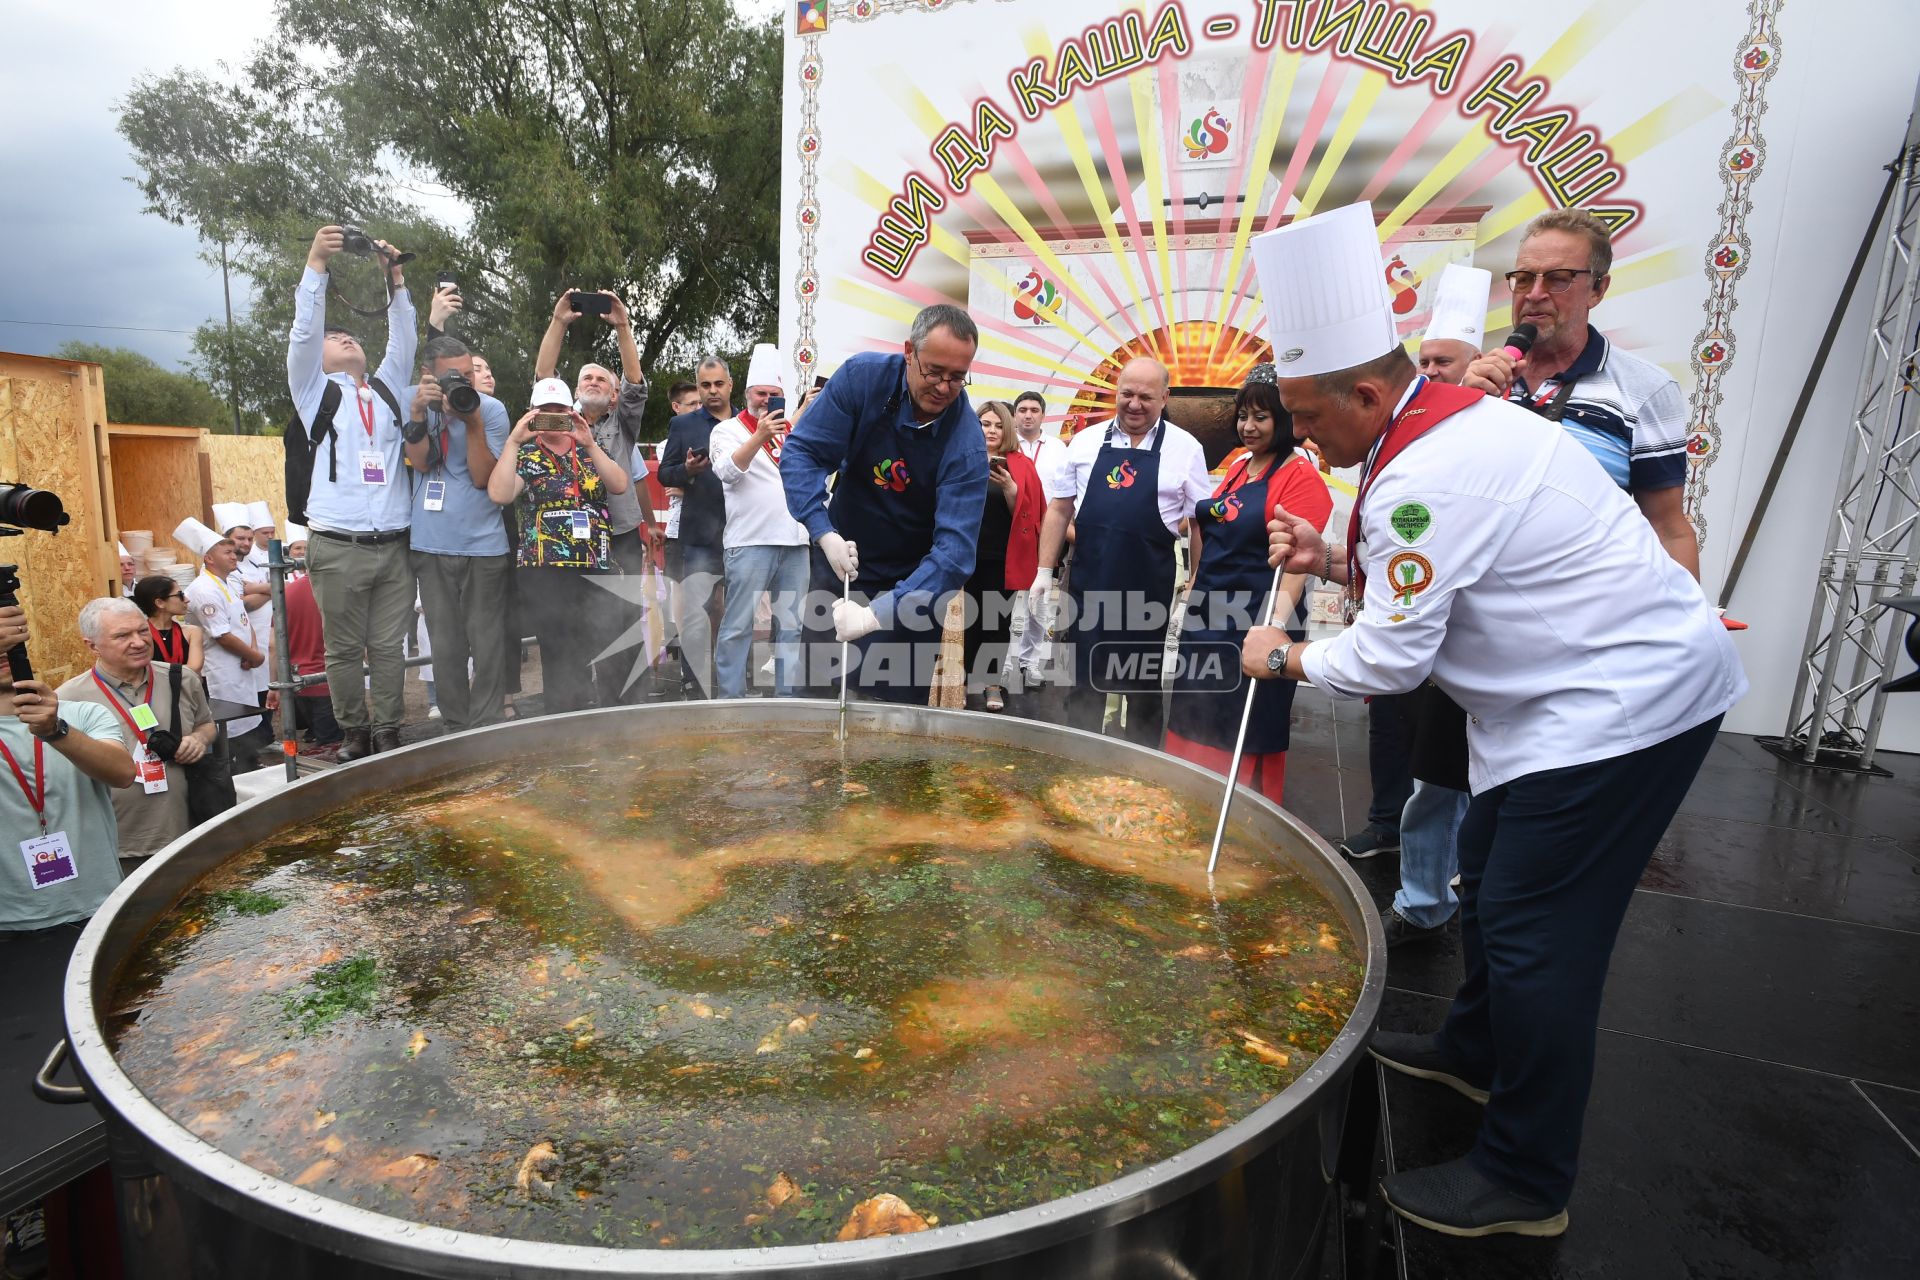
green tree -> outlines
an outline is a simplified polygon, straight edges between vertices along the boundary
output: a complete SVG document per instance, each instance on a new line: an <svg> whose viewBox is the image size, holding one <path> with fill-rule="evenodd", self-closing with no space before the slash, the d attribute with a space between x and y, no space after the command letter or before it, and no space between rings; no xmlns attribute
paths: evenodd
<svg viewBox="0 0 1920 1280"><path fill-rule="evenodd" d="M218 385L234 367L243 404L276 420L285 418L284 338L307 243L316 225L346 218L420 256L407 273L423 314L435 274L447 269L460 279L466 310L451 328L491 362L510 405L530 383L532 357L556 296L566 287L617 289L630 304L644 364L659 388L708 346L736 355L772 330L776 304L780 31L777 23L746 24L727 0L401 0L374 7L282 0L275 32L240 75L224 82L187 70L138 80L122 103L121 130L131 144L150 212L197 229L216 264L223 249L251 293L231 346L221 320L195 335L196 369ZM386 175L399 170L445 187L472 211L469 227L440 226ZM616 358L610 331L590 322L573 325L562 367ZM345 263L332 283L365 308L382 301L370 263ZM380 320L363 321L334 299L327 315L378 347L385 338ZM650 416L664 423L664 393Z"/></svg>
<svg viewBox="0 0 1920 1280"><path fill-rule="evenodd" d="M118 423L149 425L193 426L230 434L234 430L230 406L215 390L191 374L167 369L136 351L75 340L67 342L54 353L58 358L96 363L102 366L109 420Z"/></svg>

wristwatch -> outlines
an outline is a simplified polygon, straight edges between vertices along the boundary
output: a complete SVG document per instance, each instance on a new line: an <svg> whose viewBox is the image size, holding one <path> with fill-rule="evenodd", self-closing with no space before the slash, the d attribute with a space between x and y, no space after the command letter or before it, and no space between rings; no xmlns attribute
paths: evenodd
<svg viewBox="0 0 1920 1280"><path fill-rule="evenodd" d="M70 728L62 717L56 721L56 728L54 732L44 735L40 735L43 742L54 743L59 741L69 734Z"/></svg>
<svg viewBox="0 0 1920 1280"><path fill-rule="evenodd" d="M1267 662L1268 672L1277 675L1284 672L1286 663L1291 651L1294 646L1294 642L1289 642L1270 652Z"/></svg>

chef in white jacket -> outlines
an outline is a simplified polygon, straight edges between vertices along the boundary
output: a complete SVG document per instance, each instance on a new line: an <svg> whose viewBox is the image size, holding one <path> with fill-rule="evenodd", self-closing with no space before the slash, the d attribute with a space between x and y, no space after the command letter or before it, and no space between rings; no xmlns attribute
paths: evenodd
<svg viewBox="0 0 1920 1280"><path fill-rule="evenodd" d="M1465 977L1439 1034L1377 1033L1372 1053L1400 1072L1445 1084L1486 1104L1478 1140L1468 1156L1435 1167L1400 1171L1382 1182L1388 1203L1413 1222L1454 1235L1563 1232L1593 1068L1595 1027L1610 952L1636 883L1710 747L1722 716L1748 688L1726 633L1694 580L1663 548L1640 511L1573 436L1513 405L1418 376L1395 331L1371 208L1356 204L1288 226L1254 241L1284 406L1333 467L1362 467L1359 499L1344 544L1284 515L1271 526L1274 563L1346 586L1353 625L1330 640L1295 644L1273 627L1251 631L1242 658L1250 676L1306 680L1342 699L1407 692L1430 677L1467 711L1472 801L1458 837Z"/></svg>
<svg viewBox="0 0 1920 1280"><path fill-rule="evenodd" d="M241 579L250 589L248 593L249 617L260 647L270 659L255 670L257 692L264 696L268 691L272 676L273 610L268 545L276 531L275 519L267 502L255 500L246 504L247 523L251 526L252 544L250 552L239 561L238 570ZM255 593L264 588L264 595Z"/></svg>
<svg viewBox="0 0 1920 1280"><path fill-rule="evenodd" d="M185 592L188 604L207 637L202 672L210 697L248 705L258 705L254 672L266 659L246 610L243 584L237 572L238 550L232 541L190 517L177 526L172 536L201 560L202 570ZM260 717L247 717L226 723L229 737L238 738L261 725Z"/></svg>

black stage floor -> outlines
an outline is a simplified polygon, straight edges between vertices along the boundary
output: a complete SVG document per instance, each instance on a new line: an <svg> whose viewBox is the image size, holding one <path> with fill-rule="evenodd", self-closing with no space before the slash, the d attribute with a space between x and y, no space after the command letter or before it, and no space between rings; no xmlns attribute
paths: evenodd
<svg viewBox="0 0 1920 1280"><path fill-rule="evenodd" d="M1893 778L1876 779L1812 770L1778 761L1746 736L1722 735L1642 881L1615 952L1600 1024L1597 1074L1568 1234L1557 1240L1451 1240L1396 1220L1375 1274L1417 1280L1613 1280L1886 1280L1920 1275L1920 755L1881 755ZM1330 838L1363 823L1368 797L1365 709L1341 705L1337 776L1327 699L1302 688L1286 785L1288 807ZM1471 1147L1480 1109L1446 1089L1386 1073L1388 1157L1397 1168L1451 1160ZM1413 1030L1437 1028L1461 971L1456 933L1391 956L1383 1027ZM1384 912L1398 881L1397 857L1386 855L1354 864ZM1348 1258L1349 1275L1367 1274L1361 1259Z"/></svg>

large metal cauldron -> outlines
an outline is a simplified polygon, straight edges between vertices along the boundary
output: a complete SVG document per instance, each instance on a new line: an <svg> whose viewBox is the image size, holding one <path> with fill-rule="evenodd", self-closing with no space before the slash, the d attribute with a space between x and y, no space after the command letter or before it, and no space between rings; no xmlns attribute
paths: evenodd
<svg viewBox="0 0 1920 1280"><path fill-rule="evenodd" d="M1329 847L1283 810L1243 789L1236 801L1237 824L1315 881L1329 896L1355 939L1366 939L1368 962L1356 1012L1325 1055L1283 1093L1251 1115L1184 1153L1090 1191L1018 1212L907 1236L856 1242L741 1250L613 1250L510 1240L417 1225L335 1201L257 1171L190 1133L149 1102L121 1070L105 1042L101 1024L114 974L153 923L204 874L284 826L337 810L368 795L502 757L662 731L757 732L808 727L833 733L837 708L822 702L759 700L612 710L530 720L444 738L324 774L236 810L170 846L119 888L90 923L74 952L64 996L75 1069L109 1125L128 1271L135 1277L366 1280L413 1275L444 1277L879 1277L1294 1277L1316 1266L1350 1082L1378 1016L1385 976L1382 924L1362 886ZM869 704L849 709L849 730L980 740L1040 751L1173 788L1205 806L1220 795L1217 777L1170 757L1092 734L1002 717Z"/></svg>

